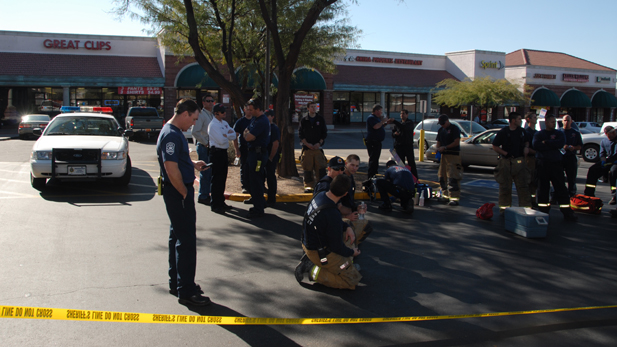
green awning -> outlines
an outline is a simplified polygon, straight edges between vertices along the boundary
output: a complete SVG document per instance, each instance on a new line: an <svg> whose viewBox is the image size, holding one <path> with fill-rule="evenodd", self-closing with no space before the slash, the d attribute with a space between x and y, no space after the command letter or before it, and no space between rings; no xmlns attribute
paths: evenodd
<svg viewBox="0 0 617 347"><path fill-rule="evenodd" d="M592 107L597 108L617 108L617 98L613 95L605 91L598 91L594 96L592 100Z"/></svg>
<svg viewBox="0 0 617 347"><path fill-rule="evenodd" d="M561 105L559 98L554 92L550 90L545 88L537 89L533 94L531 98L532 99L531 106L541 106L556 107L560 107Z"/></svg>
<svg viewBox="0 0 617 347"><path fill-rule="evenodd" d="M303 67L297 69L293 74L291 85L291 90L312 91L322 91L327 89L325 81L323 77L319 72L314 69Z"/></svg>
<svg viewBox="0 0 617 347"><path fill-rule="evenodd" d="M589 98L583 92L573 89L568 91L562 96L561 101L561 107L579 108L583 108L592 107L591 102Z"/></svg>
<svg viewBox="0 0 617 347"><path fill-rule="evenodd" d="M244 68L239 68L236 73L236 77L243 88L245 87L248 89L254 89L261 84L255 82L255 77L261 76L254 69L247 77ZM276 87L278 87L278 79L275 73L273 75L271 83Z"/></svg>
<svg viewBox="0 0 617 347"><path fill-rule="evenodd" d="M178 77L176 83L175 87L180 88L189 88L212 89L218 89L219 87L206 73L200 65L196 64L190 66L182 71Z"/></svg>

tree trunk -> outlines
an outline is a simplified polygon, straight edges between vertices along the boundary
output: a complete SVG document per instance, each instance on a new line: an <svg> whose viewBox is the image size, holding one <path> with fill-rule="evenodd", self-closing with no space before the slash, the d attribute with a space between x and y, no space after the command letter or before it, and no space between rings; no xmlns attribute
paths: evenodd
<svg viewBox="0 0 617 347"><path fill-rule="evenodd" d="M281 131L281 162L279 166L279 175L283 177L298 177L298 171L296 166L294 146L295 140L295 134L289 114L289 107L290 93L291 77L292 73L287 69L279 69L279 83L275 109L276 113L276 121Z"/></svg>

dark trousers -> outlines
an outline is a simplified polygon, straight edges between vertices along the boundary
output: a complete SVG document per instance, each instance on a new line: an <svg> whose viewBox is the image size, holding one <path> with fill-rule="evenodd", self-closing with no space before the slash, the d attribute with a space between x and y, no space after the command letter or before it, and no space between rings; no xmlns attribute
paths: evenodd
<svg viewBox="0 0 617 347"><path fill-rule="evenodd" d="M194 190L192 184L187 184L187 195L185 200L171 183L166 183L163 190L163 196L169 218L171 223L169 240L168 244L169 248L169 283L170 289L177 289L179 298L188 298L196 294L196 287L194 282L196 269L196 214L194 198Z"/></svg>
<svg viewBox="0 0 617 347"><path fill-rule="evenodd" d="M268 155L266 150L262 153L257 153L254 151L248 150L248 165L249 173L248 173L250 185L250 193L254 208L254 213L264 213L265 203L263 185L265 177L265 166L267 165Z"/></svg>
<svg viewBox="0 0 617 347"><path fill-rule="evenodd" d="M415 161L415 157L413 147L413 145L409 146L397 146L396 145L395 150L398 155L403 163L404 165L406 160L407 160L407 165L409 165L411 169L412 174L418 179L418 175Z"/></svg>
<svg viewBox="0 0 617 347"><path fill-rule="evenodd" d="M366 144L369 157L368 170L368 178L372 178L374 176L378 173L379 161L382 147L382 143L379 141L372 141L366 140Z"/></svg>
<svg viewBox="0 0 617 347"><path fill-rule="evenodd" d="M577 170L578 170L577 163L577 157L574 155L564 155L563 160L564 169L567 181L569 197L575 196L577 190L576 186Z"/></svg>
<svg viewBox="0 0 617 347"><path fill-rule="evenodd" d="M610 166L602 166L601 162L597 162L589 168L587 176L585 192L584 194L588 196L595 196L595 191L597 183L599 178L604 176L608 174L609 178L609 182L611 189L611 194L614 194L617 180L617 163Z"/></svg>
<svg viewBox="0 0 617 347"><path fill-rule="evenodd" d="M570 207L570 201L565 184L564 170L562 162L548 162L544 160L538 160L537 163L538 185L538 193L537 197L538 205L538 209L542 212L549 213L550 209L550 199L549 197L551 182L555 191L555 196L558 202L561 212L565 215L571 214L573 213Z"/></svg>
<svg viewBox="0 0 617 347"><path fill-rule="evenodd" d="M268 190L267 189L268 201L270 203L276 203L277 184L276 171L279 162L280 154L276 154L271 162L269 159L266 168L266 179Z"/></svg>
<svg viewBox="0 0 617 347"><path fill-rule="evenodd" d="M398 198L401 200L401 208L406 209L409 202L414 196L414 193L400 187L398 187L391 182L385 179L378 179L375 183L380 195L381 200L387 205L392 205L388 196L389 194Z"/></svg>
<svg viewBox="0 0 617 347"><path fill-rule="evenodd" d="M242 188L247 190L250 191L249 187L250 187L249 179L248 174L248 152L246 148L244 147L240 147L240 177Z"/></svg>
<svg viewBox="0 0 617 347"><path fill-rule="evenodd" d="M211 186L211 177L212 173L211 170L200 171L200 184L198 198L200 200L206 199L210 196L211 190L210 192ZM208 149L206 146L198 142L196 146L196 151L198 155L198 159L203 161L208 164L210 161Z"/></svg>
<svg viewBox="0 0 617 347"><path fill-rule="evenodd" d="M213 210L218 208L222 208L225 204L224 192L228 173L228 159L227 150L223 149L217 149L211 148L210 154L210 158L212 165L211 169L212 173L211 184L211 209Z"/></svg>

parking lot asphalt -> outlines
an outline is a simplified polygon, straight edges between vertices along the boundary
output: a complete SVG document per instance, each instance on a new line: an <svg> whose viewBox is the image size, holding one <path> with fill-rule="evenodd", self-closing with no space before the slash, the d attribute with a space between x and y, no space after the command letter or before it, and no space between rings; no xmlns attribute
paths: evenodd
<svg viewBox="0 0 617 347"><path fill-rule="evenodd" d="M455 315L612 305L617 304L614 293L617 276L617 239L614 220L609 217L607 204L601 216L579 214L579 223L565 223L557 209L552 210L546 239L526 239L504 230L504 219L478 220L474 212L482 203L498 201L491 169L470 167L464 174L461 206L452 207L432 201L409 217L396 210L386 215L377 209L377 203L370 203L367 216L376 230L361 247L362 253L356 260L364 277L356 291L341 291L295 281L293 271L301 255L299 239L301 221L306 203L282 203L266 210L266 217L254 221L245 218L248 207L235 201L228 216L213 215L207 206L197 205L198 262L196 279L214 304L204 308L184 307L167 292L167 240L169 223L162 198L156 195L155 182L158 172L153 143L130 143L134 170L131 185L123 189L100 183L51 184L43 194L29 187L29 151L34 141L10 140L0 142L0 243L4 251L0 252L0 305L185 315L290 318L363 318ZM248 326L187 325L60 321L0 318L0 334L3 346L46 345L76 346L131 345L139 346L164 344L252 346L385 346L398 345L443 346L465 345L482 346L611 345L617 338L617 310L613 308L581 311L398 323L324 325L272 325ZM355 151L365 164L368 158L355 133L343 133L330 136L325 154L345 156ZM419 162L420 179L436 179L436 164ZM578 183L582 187L589 163L580 164ZM601 183L597 195L608 202L608 186ZM381 160L382 170L388 155L384 149Z"/></svg>

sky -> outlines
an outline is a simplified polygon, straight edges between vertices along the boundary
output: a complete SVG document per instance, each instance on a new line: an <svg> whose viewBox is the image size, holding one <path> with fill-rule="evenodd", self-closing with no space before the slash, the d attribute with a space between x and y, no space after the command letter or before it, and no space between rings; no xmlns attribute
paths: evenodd
<svg viewBox="0 0 617 347"><path fill-rule="evenodd" d="M358 41L359 49L442 55L448 52L476 49L509 53L522 48L566 53L617 70L617 44L613 43L616 29L614 17L617 12L617 0L589 0L585 1L565 0L519 0L515 1L459 0L356 0L354 4L348 0L342 0L348 2L349 23L363 32ZM127 17L119 19L111 12L115 6L113 0L28 0L24 2L9 0L0 0L3 15L0 21L0 30L128 36L147 36L144 25Z"/></svg>

